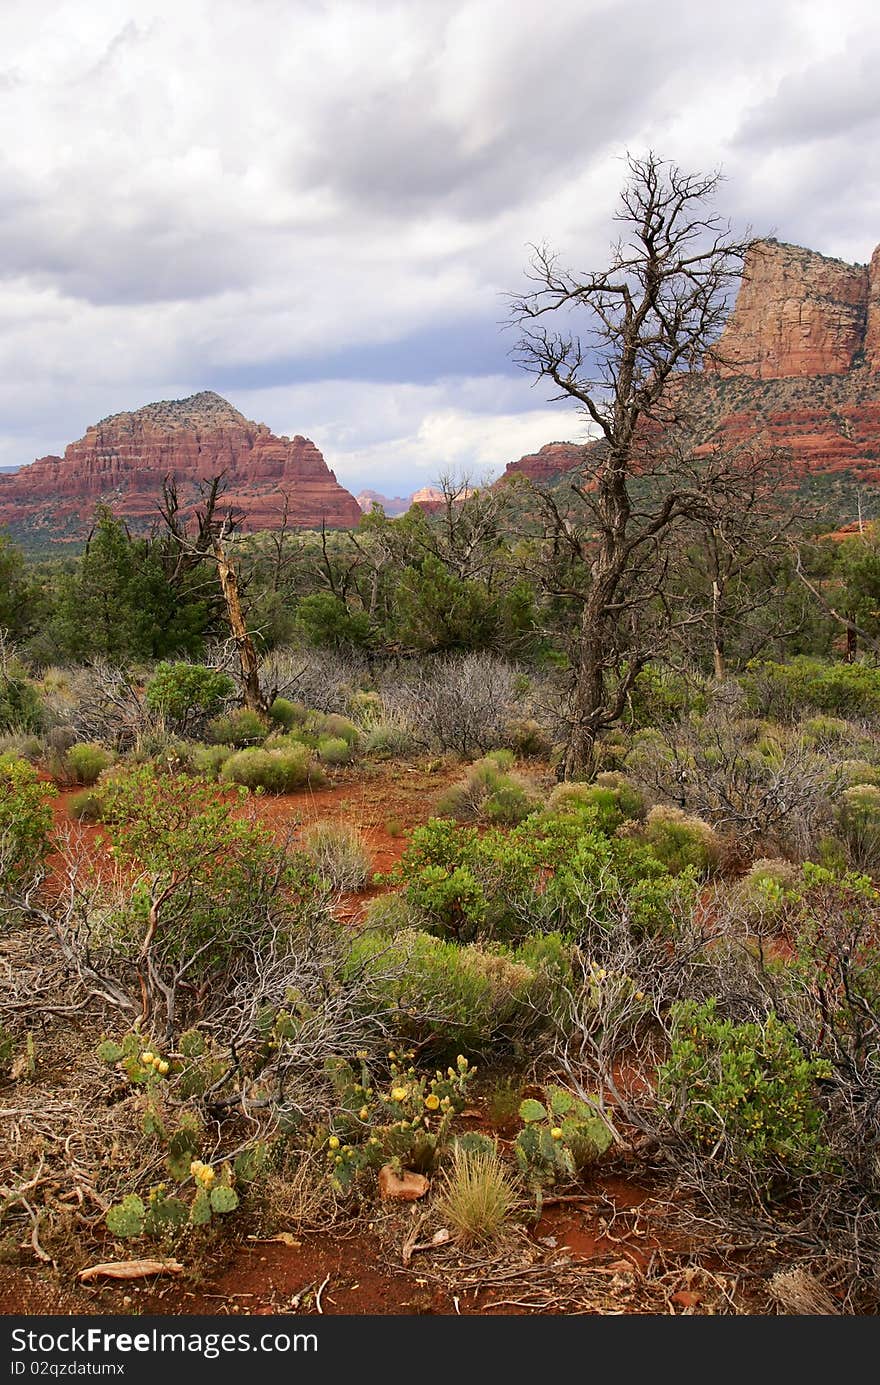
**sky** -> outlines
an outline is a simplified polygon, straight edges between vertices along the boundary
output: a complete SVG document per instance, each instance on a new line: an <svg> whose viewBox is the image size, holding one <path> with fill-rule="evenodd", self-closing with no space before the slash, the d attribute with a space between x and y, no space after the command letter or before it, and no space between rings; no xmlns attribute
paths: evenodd
<svg viewBox="0 0 880 1385"><path fill-rule="evenodd" d="M553 440L583 440L585 421L515 366L507 295L523 290L530 244L548 243L571 269L598 269L607 259L626 154L652 151L691 172L722 171L716 210L744 229L864 263L880 238L880 21L868 0L743 0L730 7L693 0L555 0L552 8L523 0L33 0L3 0L0 36L0 465L20 464L62 449L105 415L211 388L275 432L310 436L346 487L404 495L446 473L488 480L510 461Z"/></svg>

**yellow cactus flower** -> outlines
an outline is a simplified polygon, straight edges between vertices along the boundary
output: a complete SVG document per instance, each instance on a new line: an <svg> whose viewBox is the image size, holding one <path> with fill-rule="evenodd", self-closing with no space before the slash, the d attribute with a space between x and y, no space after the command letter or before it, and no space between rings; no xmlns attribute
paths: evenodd
<svg viewBox="0 0 880 1385"><path fill-rule="evenodd" d="M394 1101L401 1102L405 1100L408 1094L408 1089L404 1087L396 1087L392 1089L391 1096Z"/></svg>
<svg viewBox="0 0 880 1385"><path fill-rule="evenodd" d="M367 1120L369 1113L368 1106L363 1106L360 1110L359 1114L359 1118L363 1121Z"/></svg>
<svg viewBox="0 0 880 1385"><path fill-rule="evenodd" d="M425 1099L424 1105L430 1110L436 1110L440 1105L440 1098L434 1093L430 1093Z"/></svg>
<svg viewBox="0 0 880 1385"><path fill-rule="evenodd" d="M166 1075L169 1071L170 1066L167 1060L161 1060L156 1064L157 1071L162 1075Z"/></svg>
<svg viewBox="0 0 880 1385"><path fill-rule="evenodd" d="M154 1059L154 1055L151 1051L147 1050L141 1053L140 1060L142 1064L148 1066L153 1064Z"/></svg>
<svg viewBox="0 0 880 1385"><path fill-rule="evenodd" d="M329 1138L328 1144L331 1149L335 1150L339 1148L340 1143L339 1138L334 1135Z"/></svg>
<svg viewBox="0 0 880 1385"><path fill-rule="evenodd" d="M558 1127L551 1128L551 1137L555 1140L561 1140L563 1137L563 1132L562 1128Z"/></svg>

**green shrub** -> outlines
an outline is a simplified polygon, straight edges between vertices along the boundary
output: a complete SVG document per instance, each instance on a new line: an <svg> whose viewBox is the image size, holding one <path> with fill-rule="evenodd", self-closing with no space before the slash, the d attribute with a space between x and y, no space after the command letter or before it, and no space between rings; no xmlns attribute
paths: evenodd
<svg viewBox="0 0 880 1385"><path fill-rule="evenodd" d="M520 780L514 776L503 776L484 800L482 808L482 816L491 823L504 826L513 826L523 821L533 813L539 805L536 795Z"/></svg>
<svg viewBox="0 0 880 1385"><path fill-rule="evenodd" d="M251 930L274 927L265 905L285 883L292 885L296 878L294 862L287 862L268 828L236 816L237 802L218 796L216 786L187 776L158 775L152 765L113 774L102 781L103 814L117 858L141 872L129 909L105 921L119 956L139 953L152 894L167 895L163 908L167 926L158 930L154 945L154 963L158 968L170 959L193 958L187 975L190 982L225 965L239 942L243 917Z"/></svg>
<svg viewBox="0 0 880 1385"><path fill-rule="evenodd" d="M314 824L304 834L305 849L321 880L331 889L344 892L352 892L362 889L366 882L370 871L370 858L361 834L351 825L329 821Z"/></svg>
<svg viewBox="0 0 880 1385"><path fill-rule="evenodd" d="M537 794L522 778L507 772L513 763L513 754L508 751L494 751L472 765L464 782L449 789L438 801L438 812L443 816L450 816L460 822L483 821L512 826L524 820L540 806Z"/></svg>
<svg viewBox="0 0 880 1385"><path fill-rule="evenodd" d="M231 746L222 744L213 746L197 745L192 746L190 758L193 771L200 777L214 781L218 780L223 767L227 760L235 753Z"/></svg>
<svg viewBox="0 0 880 1385"><path fill-rule="evenodd" d="M547 801L550 812L583 814L601 831L611 835L626 821L643 818L645 814L645 799L620 773L602 772L593 784L563 783L555 787Z"/></svg>
<svg viewBox="0 0 880 1385"><path fill-rule="evenodd" d="M880 786L880 767L860 759L852 759L842 761L834 766L830 776L836 788L850 788L862 785L875 785Z"/></svg>
<svg viewBox="0 0 880 1385"><path fill-rule="evenodd" d="M33 767L25 761L3 755L0 759L0 889L10 889L26 882L35 875L50 849L52 818L51 800L56 793L52 787L40 782Z"/></svg>
<svg viewBox="0 0 880 1385"><path fill-rule="evenodd" d="M786 905L797 900L803 889L802 872L793 863L781 858L763 858L754 862L745 876L737 884L735 890L736 896L750 912L762 917L778 915Z"/></svg>
<svg viewBox="0 0 880 1385"><path fill-rule="evenodd" d="M767 1176L779 1169L795 1174L822 1166L827 1156L822 1140L823 1117L816 1099L816 1079L831 1075L828 1062L803 1056L793 1033L771 1012L762 1023L736 1024L718 1017L714 998L701 1005L691 1001L677 1002L672 1008L672 1029L669 1058L658 1071L658 1100L669 1112L681 1112L678 1122L680 1133L718 1161L747 1165Z"/></svg>
<svg viewBox="0 0 880 1385"><path fill-rule="evenodd" d="M700 819L688 815L678 808L656 804L648 813L641 835L656 857L671 874L676 875L691 867L702 873L709 873L718 866L721 855L721 846L714 828Z"/></svg>
<svg viewBox="0 0 880 1385"><path fill-rule="evenodd" d="M325 736L318 739L317 750L319 758L325 763L331 765L341 765L350 763L355 753L350 742L340 737Z"/></svg>
<svg viewBox="0 0 880 1385"><path fill-rule="evenodd" d="M307 716L307 709L300 703L280 697L276 697L269 709L268 715L272 722L287 731L304 724Z"/></svg>
<svg viewBox="0 0 880 1385"><path fill-rule="evenodd" d="M849 723L842 719L829 716L811 717L801 724L800 730L801 736L806 744L823 748L839 746L852 740L853 729Z"/></svg>
<svg viewBox="0 0 880 1385"><path fill-rule="evenodd" d="M104 812L104 799L100 790L90 789L85 789L70 795L68 802L68 814L77 821L95 823L102 821Z"/></svg>
<svg viewBox="0 0 880 1385"><path fill-rule="evenodd" d="M576 817L536 815L509 831L456 826L451 820L435 819L413 830L407 847L391 876L393 882L403 884L405 904L424 929L462 942L492 938L507 941L522 940L539 930L568 932L581 936L624 917L638 934L674 931L681 914L689 909L694 887L694 870L685 871L675 880L646 844L635 838L607 838Z"/></svg>
<svg viewBox="0 0 880 1385"><path fill-rule="evenodd" d="M531 719L512 721L507 728L505 737L516 756L523 758L536 758L547 759L551 754L553 747L552 739L539 723Z"/></svg>
<svg viewBox="0 0 880 1385"><path fill-rule="evenodd" d="M145 695L147 704L150 708L184 723L195 714L209 715L217 711L222 702L233 695L235 687L232 679L224 672L199 664L160 662L147 686Z"/></svg>
<svg viewBox="0 0 880 1385"><path fill-rule="evenodd" d="M874 784L854 785L843 792L838 804L837 815L838 827L854 864L863 869L874 870L880 863L880 787Z"/></svg>
<svg viewBox="0 0 880 1385"><path fill-rule="evenodd" d="M88 786L94 785L103 771L108 768L113 761L113 755L99 744L92 742L83 742L70 747L65 756L65 768L67 777L75 783Z"/></svg>
<svg viewBox="0 0 880 1385"><path fill-rule="evenodd" d="M411 753L414 745L413 733L407 725L399 721L384 718L372 724L367 731L364 742L364 750L367 755L372 755L382 758L399 758Z"/></svg>
<svg viewBox="0 0 880 1385"><path fill-rule="evenodd" d="M16 659L6 661L5 669L0 674L0 731L35 732L41 729L43 722L43 708L39 693L28 678L25 670Z"/></svg>
<svg viewBox="0 0 880 1385"><path fill-rule="evenodd" d="M208 725L207 736L212 743L232 745L237 748L243 748L263 743L268 733L268 722L255 712L247 708L240 708L214 718Z"/></svg>
<svg viewBox="0 0 880 1385"><path fill-rule="evenodd" d="M361 933L353 941L344 974L361 978L361 992L369 997L369 1007L393 1025L406 1041L416 1043L441 1058L457 1053L474 1054L508 1047L542 1030L550 1005L548 999L557 981L550 972L521 962L517 951L490 953L473 946L460 947L420 931L404 930L392 936L370 932Z"/></svg>
<svg viewBox="0 0 880 1385"><path fill-rule="evenodd" d="M880 713L880 668L860 663L828 663L801 656L786 664L764 661L752 661L740 680L745 691L748 706L761 715L780 720L793 720L802 712L815 710L839 718L872 717Z"/></svg>
<svg viewBox="0 0 880 1385"><path fill-rule="evenodd" d="M311 754L306 746L298 746L284 750L242 749L232 754L224 763L220 771L221 782L243 785L250 790L261 789L271 793L288 793L304 787L313 781Z"/></svg>
<svg viewBox="0 0 880 1385"><path fill-rule="evenodd" d="M344 740L353 748L357 748L360 738L359 730L352 721L338 714L316 715L311 720L309 728L318 736Z"/></svg>

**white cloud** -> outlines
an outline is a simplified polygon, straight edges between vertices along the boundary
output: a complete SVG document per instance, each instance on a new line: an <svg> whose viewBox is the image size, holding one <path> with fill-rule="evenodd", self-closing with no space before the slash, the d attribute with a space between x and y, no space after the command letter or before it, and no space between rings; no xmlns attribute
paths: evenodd
<svg viewBox="0 0 880 1385"><path fill-rule="evenodd" d="M668 0L661 14L650 0L558 0L551 13L509 0L249 0L5 0L0 119L19 134L0 151L0 462L20 462L62 446L107 412L218 386L246 413L266 401L272 427L311 434L341 474L378 487L421 482L453 458L463 467L497 466L546 440L572 434L572 417L510 374L509 340L492 332L505 310L502 292L521 287L528 242L547 240L578 268L604 261L625 150L653 148L691 168L725 167L721 209L743 224L834 253L865 260L880 232L880 191L869 176L877 135L873 102L877 25L867 0L742 1L733 10L687 0ZM429 347L443 335L460 338L468 374Z"/></svg>

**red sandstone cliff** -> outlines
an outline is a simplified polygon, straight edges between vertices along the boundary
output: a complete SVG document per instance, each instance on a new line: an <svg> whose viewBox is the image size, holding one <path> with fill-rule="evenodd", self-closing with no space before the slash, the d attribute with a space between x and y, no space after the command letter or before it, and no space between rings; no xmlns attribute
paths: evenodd
<svg viewBox="0 0 880 1385"><path fill-rule="evenodd" d="M111 501L115 512L137 526L153 519L165 476L174 477L182 507L198 502L199 484L224 471L227 488L223 501L244 516L241 527L249 531L277 527L287 498L288 522L297 527L345 527L357 525L361 511L353 496L340 485L313 443L302 436L277 437L265 425L252 422L221 397L208 390L179 401L163 401L132 412L116 414L88 428L83 438L67 447L63 457L45 457L9 476L0 475L0 524L74 537L85 535L97 500Z"/></svg>
<svg viewBox="0 0 880 1385"><path fill-rule="evenodd" d="M802 248L770 240L755 242L748 252L736 304L719 341L714 359L707 359L706 369L724 376L748 375L759 378L790 378L845 373L857 364L864 349L869 298L878 292L876 273L880 266L876 254L872 270L866 265L851 265Z"/></svg>
<svg viewBox="0 0 880 1385"><path fill-rule="evenodd" d="M868 265L850 265L792 245L757 241L748 254L737 300L712 357L707 358L704 371L679 380L682 410L696 439L705 447L753 441L786 451L794 474L852 472L865 480L880 481L880 246Z"/></svg>
<svg viewBox="0 0 880 1385"><path fill-rule="evenodd" d="M500 479L510 478L519 475L524 475L539 484L546 484L577 467L582 462L584 450L582 445L563 442L553 442L545 445L536 453L527 455L509 463Z"/></svg>

